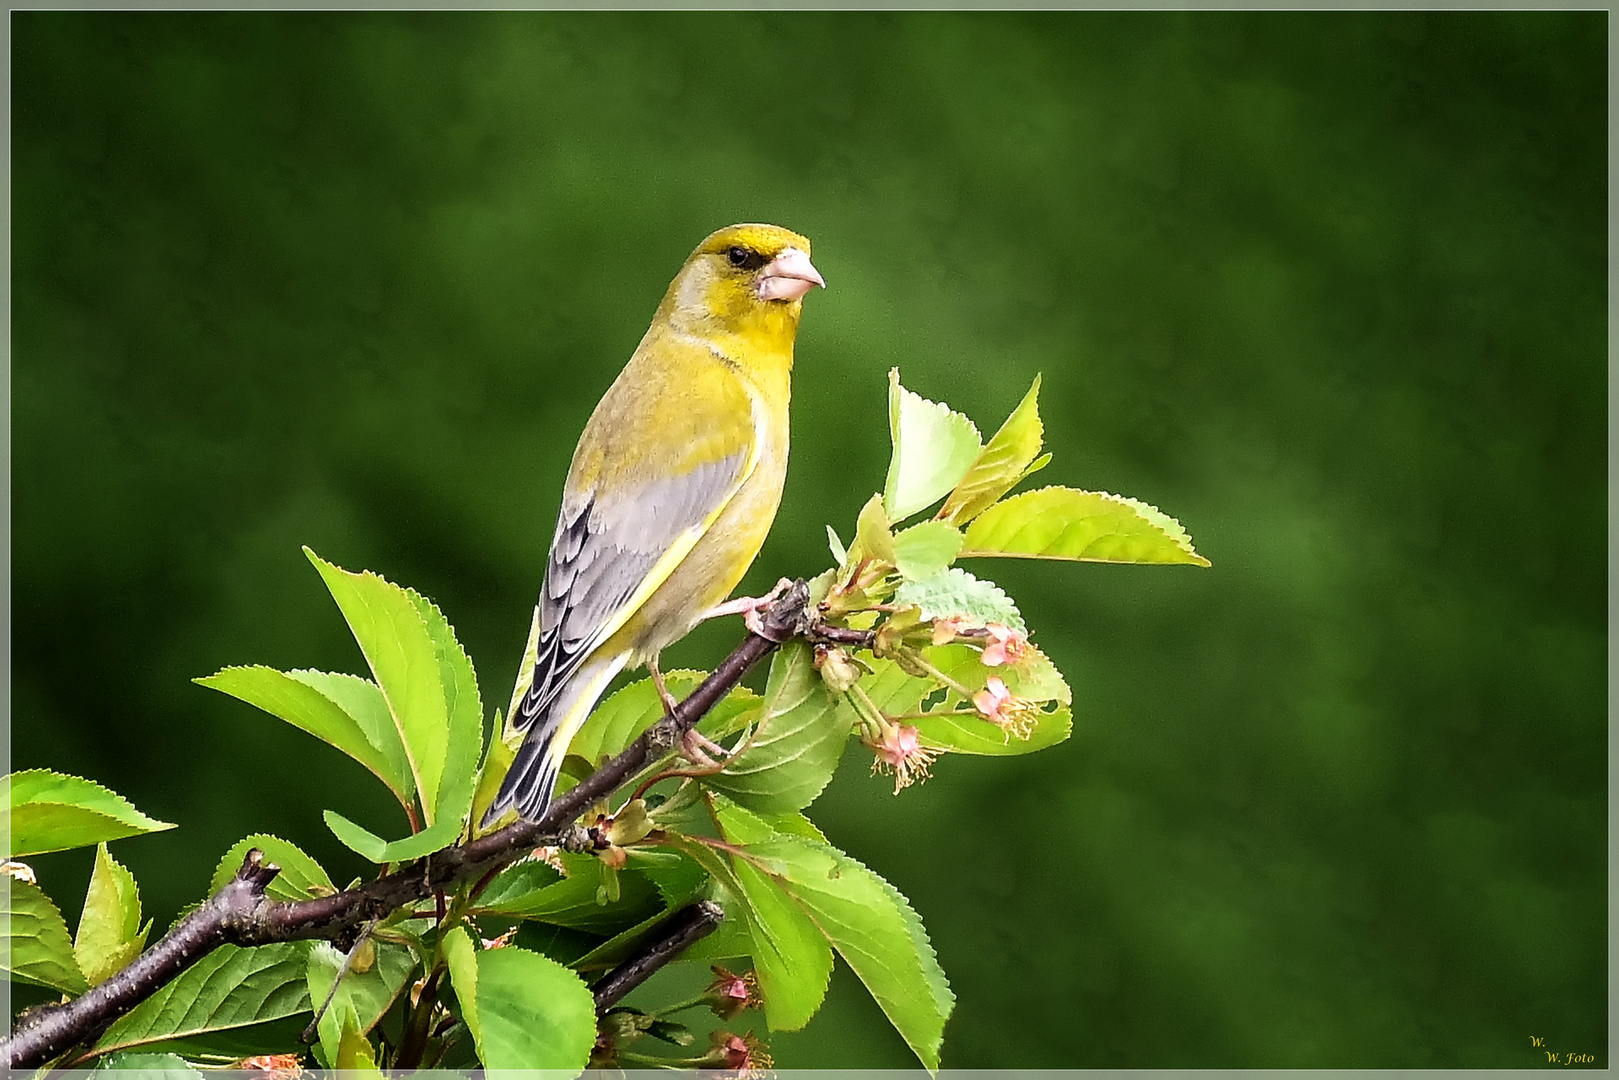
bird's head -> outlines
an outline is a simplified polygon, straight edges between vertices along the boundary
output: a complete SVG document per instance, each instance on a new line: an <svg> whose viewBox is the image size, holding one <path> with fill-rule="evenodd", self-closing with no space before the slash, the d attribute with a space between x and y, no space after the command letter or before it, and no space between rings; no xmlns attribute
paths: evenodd
<svg viewBox="0 0 1619 1080"><path fill-rule="evenodd" d="M685 262L659 309L672 325L692 333L782 336L789 347L796 331L804 295L815 286L826 287L823 279L810 260L810 240L789 230L768 224L738 224L719 230L705 239Z"/></svg>

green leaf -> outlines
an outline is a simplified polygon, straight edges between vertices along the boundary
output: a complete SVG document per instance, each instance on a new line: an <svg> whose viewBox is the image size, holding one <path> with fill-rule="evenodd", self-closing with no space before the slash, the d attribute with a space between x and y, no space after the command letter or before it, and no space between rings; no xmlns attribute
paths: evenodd
<svg viewBox="0 0 1619 1080"><path fill-rule="evenodd" d="M475 1045L482 1045L481 1025L476 1003L478 969L476 951L465 926L456 926L444 935L442 951L452 984L460 1004L461 1018L474 1038Z"/></svg>
<svg viewBox="0 0 1619 1080"><path fill-rule="evenodd" d="M448 721L448 738L444 768L440 782L435 812L427 817L428 822L465 821L472 803L483 739L481 697L472 663L440 609L429 600L412 590L406 590L406 594L415 606L431 638L438 659Z"/></svg>
<svg viewBox="0 0 1619 1080"><path fill-rule="evenodd" d="M1061 705L1052 711L1039 713L1027 740L1010 736L988 721L970 716L949 716L927 717L910 721L918 730L922 743L931 748L983 756L1017 756L1042 750L1066 740L1072 732L1071 709Z"/></svg>
<svg viewBox="0 0 1619 1080"><path fill-rule="evenodd" d="M374 947L374 959L370 967L362 972L351 968L344 976L318 1026L320 1045L324 1053L323 1064L333 1068L338 1060L344 1027L351 1027L361 1035L370 1031L389 1009L408 983L417 966L416 956L406 947L370 939L367 943ZM344 954L326 942L317 942L309 951L306 979L310 1002L316 1005L325 1002L344 960Z"/></svg>
<svg viewBox="0 0 1619 1080"><path fill-rule="evenodd" d="M802 910L771 878L746 861L736 859L694 839L672 837L667 843L704 867L730 894L734 902L727 910L728 918L734 910L745 921L751 941L750 952L764 997L766 1018L772 1030L798 1030L812 1018L824 999L832 968L832 952L825 939Z"/></svg>
<svg viewBox="0 0 1619 1080"><path fill-rule="evenodd" d="M257 848L264 852L265 861L281 868L266 888L266 895L277 901L298 901L329 894L338 891L326 871L312 858L292 843L268 834L252 834L237 842L222 856L210 881L209 895L216 893L239 872L249 850Z"/></svg>
<svg viewBox="0 0 1619 1080"><path fill-rule="evenodd" d="M937 1070L944 1026L955 1000L918 916L901 894L867 867L832 847L797 838L782 837L744 848L738 861L746 860L801 906L817 930L827 938L869 990L892 1023L928 1070Z"/></svg>
<svg viewBox="0 0 1619 1080"><path fill-rule="evenodd" d="M981 443L979 432L969 419L941 404L925 399L900 386L898 368L890 370L889 410L892 453L884 494L884 506L891 521L901 521L938 500L953 489L980 455Z"/></svg>
<svg viewBox="0 0 1619 1080"><path fill-rule="evenodd" d="M353 676L303 670L285 673L263 666L229 667L195 682L253 705L318 738L348 755L379 778L403 805L410 806L415 792L408 759L379 688L372 682Z"/></svg>
<svg viewBox="0 0 1619 1080"><path fill-rule="evenodd" d="M963 540L962 533L952 524L942 521L926 521L900 532L894 539L897 565L900 575L909 581L923 580L942 573L952 563L960 550Z"/></svg>
<svg viewBox="0 0 1619 1080"><path fill-rule="evenodd" d="M977 459L946 500L938 515L941 520L963 525L981 513L1028 475L1045 464L1036 460L1040 454L1043 432L1036 401L1041 381L1037 375L1030 389L1002 426L984 447Z"/></svg>
<svg viewBox="0 0 1619 1080"><path fill-rule="evenodd" d="M335 1069L341 1072L355 1072L380 1073L374 1049L351 1018L345 1021L342 1029L336 1054Z"/></svg>
<svg viewBox="0 0 1619 1080"><path fill-rule="evenodd" d="M704 784L756 810L774 812L800 809L814 801L832 778L855 718L851 710L828 691L814 667L811 646L801 641L785 643L773 659L765 692L761 719L747 747L730 762L722 773L705 779Z"/></svg>
<svg viewBox="0 0 1619 1080"><path fill-rule="evenodd" d="M843 566L847 561L847 551L831 525L826 526L830 552L837 566Z"/></svg>
<svg viewBox="0 0 1619 1080"><path fill-rule="evenodd" d="M124 837L171 829L176 826L147 817L122 797L92 781L43 769L35 769L11 774L0 781L7 789L0 815L0 835L10 835L10 857L15 858L87 846Z"/></svg>
<svg viewBox="0 0 1619 1080"><path fill-rule="evenodd" d="M847 554L846 563L851 567L866 560L887 567L893 567L897 560L890 520L880 496L874 494L863 507L857 519L855 538Z"/></svg>
<svg viewBox="0 0 1619 1080"><path fill-rule="evenodd" d="M1002 556L1125 563L1211 564L1194 550L1189 537L1179 522L1153 507L1136 500L1104 493L1083 491L1062 487L1049 487L1011 497L987 509L969 525L961 557Z"/></svg>
<svg viewBox="0 0 1619 1080"><path fill-rule="evenodd" d="M383 695L405 750L425 818L430 825L435 818L450 745L450 722L438 647L409 592L371 572L352 573L322 560L306 546L305 554L319 571L347 621Z"/></svg>
<svg viewBox="0 0 1619 1080"><path fill-rule="evenodd" d="M147 934L141 928L141 907L137 885L132 874L110 856L106 844L102 843L98 847L73 949L79 967L90 985L98 985L138 956L144 946Z"/></svg>
<svg viewBox="0 0 1619 1080"><path fill-rule="evenodd" d="M395 841L387 841L335 811L325 809L322 816L329 828L340 842L365 858L380 865L412 861L454 844L460 836L463 822L454 817L446 817L419 832Z"/></svg>
<svg viewBox="0 0 1619 1080"><path fill-rule="evenodd" d="M959 567L953 567L921 580L913 580L903 583L894 595L894 604L920 606L923 620L948 616L963 617L979 625L993 622L1003 624L1020 633L1025 632L1026 627L1013 601L995 583L979 579Z"/></svg>
<svg viewBox="0 0 1619 1080"><path fill-rule="evenodd" d="M204 957L112 1025L95 1045L99 1053L252 1024L310 1010L310 1003L305 974L309 942L292 942L245 948L225 944Z"/></svg>
<svg viewBox="0 0 1619 1080"><path fill-rule="evenodd" d="M569 753L578 755L595 766L621 752L644 730L664 715L664 708L651 678L628 684L607 697L595 708L575 735L569 747ZM706 676L705 672L685 670L665 672L666 686L677 700L689 694Z"/></svg>
<svg viewBox="0 0 1619 1080"><path fill-rule="evenodd" d="M92 1072L115 1071L119 1074L119 1080L202 1080L202 1074L185 1060L174 1053L115 1053L99 1060Z"/></svg>
<svg viewBox="0 0 1619 1080"><path fill-rule="evenodd" d="M553 866L536 856L529 855L501 869L475 900L472 914L511 914L520 907L528 903L528 897L562 880L562 876Z"/></svg>
<svg viewBox="0 0 1619 1080"><path fill-rule="evenodd" d="M564 879L534 891L519 891L497 878L476 905L476 912L538 921L612 936L656 913L663 906L656 888L640 873L629 868L614 875L597 857L564 853L560 856L569 873ZM617 902L607 903L607 897L615 884L619 891Z"/></svg>
<svg viewBox="0 0 1619 1080"><path fill-rule="evenodd" d="M510 768L523 737L521 733L506 733L502 716L498 708L494 718L491 738L486 748L483 762L479 769L470 818L474 825L473 836L480 836L497 830L509 815L502 814L502 820L490 822L486 829L481 826L484 815L495 799L505 775Z"/></svg>
<svg viewBox="0 0 1619 1080"><path fill-rule="evenodd" d="M445 936L445 955L464 1020L473 1036L479 1058L486 1069L553 1069L577 1072L585 1067L597 1036L593 996L578 975L547 957L515 947L475 951L464 928L458 927Z"/></svg>
<svg viewBox="0 0 1619 1080"><path fill-rule="evenodd" d="M73 944L63 917L53 902L35 885L9 875L0 875L0 893L5 900L4 925L0 930L5 946L0 951L6 970L15 978L75 995L88 990L88 984L76 961Z"/></svg>

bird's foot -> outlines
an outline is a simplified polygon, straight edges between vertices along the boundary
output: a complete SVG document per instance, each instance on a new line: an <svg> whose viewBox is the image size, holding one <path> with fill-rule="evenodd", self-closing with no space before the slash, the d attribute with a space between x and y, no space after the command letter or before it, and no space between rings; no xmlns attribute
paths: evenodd
<svg viewBox="0 0 1619 1080"><path fill-rule="evenodd" d="M657 656L648 659L647 668L652 678L657 692L664 707L665 715L672 719L678 706L677 702L667 688L657 662Z"/></svg>
<svg viewBox="0 0 1619 1080"><path fill-rule="evenodd" d="M789 579L783 577L769 593L761 597L741 597L729 601L709 610L704 616L704 620L730 615L742 615L746 629L762 638L771 636L764 631L761 610L767 608L777 600L795 584Z"/></svg>
<svg viewBox="0 0 1619 1080"><path fill-rule="evenodd" d="M711 754L725 758L731 753L693 728L685 732L681 738L680 743L682 756L701 769L717 772L724 768L723 763L714 759Z"/></svg>

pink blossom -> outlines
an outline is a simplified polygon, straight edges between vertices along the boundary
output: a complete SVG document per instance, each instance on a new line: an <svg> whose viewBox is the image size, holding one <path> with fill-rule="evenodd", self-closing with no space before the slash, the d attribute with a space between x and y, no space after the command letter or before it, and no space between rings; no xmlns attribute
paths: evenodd
<svg viewBox="0 0 1619 1080"><path fill-rule="evenodd" d="M984 665L992 667L1007 664L1015 665L1025 657L1028 646L1027 636L999 623L990 623L985 627L989 636L989 643L982 650L981 661Z"/></svg>
<svg viewBox="0 0 1619 1080"><path fill-rule="evenodd" d="M917 727L910 725L889 725L885 723L880 739L874 741L868 738L863 742L877 754L872 767L873 772L895 775L895 795L907 787L928 777L931 764L940 752L921 745Z"/></svg>
<svg viewBox="0 0 1619 1080"><path fill-rule="evenodd" d="M1033 703L1013 695L999 677L992 677L987 680L985 688L973 696L973 704L981 716L1000 727L1007 736L1014 735L1021 739L1028 739L1038 718L1038 709Z"/></svg>
<svg viewBox="0 0 1619 1080"><path fill-rule="evenodd" d="M933 621L932 644L936 646L947 644L955 640L960 632L969 623L966 619L956 616L939 617Z"/></svg>

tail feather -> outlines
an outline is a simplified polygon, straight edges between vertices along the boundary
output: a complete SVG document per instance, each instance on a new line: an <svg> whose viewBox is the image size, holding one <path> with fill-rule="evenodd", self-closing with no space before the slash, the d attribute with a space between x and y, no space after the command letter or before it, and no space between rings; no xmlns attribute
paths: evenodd
<svg viewBox="0 0 1619 1080"><path fill-rule="evenodd" d="M480 821L480 828L486 828L514 806L522 819L536 822L549 807L562 762L573 739L612 678L626 665L629 655L590 656L568 678L564 687L551 689L552 699L535 720L506 774L494 799ZM537 677L527 694L534 694L533 686L543 686L545 682Z"/></svg>

